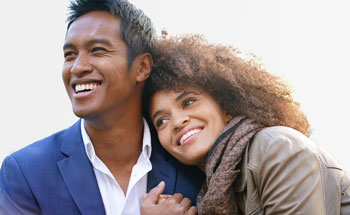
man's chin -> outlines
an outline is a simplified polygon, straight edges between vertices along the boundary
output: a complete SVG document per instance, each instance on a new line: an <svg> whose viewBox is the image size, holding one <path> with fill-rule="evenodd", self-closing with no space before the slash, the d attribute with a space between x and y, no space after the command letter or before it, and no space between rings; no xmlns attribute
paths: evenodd
<svg viewBox="0 0 350 215"><path fill-rule="evenodd" d="M92 113L91 112L91 111L86 108L74 108L73 106L73 112L77 117L82 118L89 118L89 115L90 117Z"/></svg>

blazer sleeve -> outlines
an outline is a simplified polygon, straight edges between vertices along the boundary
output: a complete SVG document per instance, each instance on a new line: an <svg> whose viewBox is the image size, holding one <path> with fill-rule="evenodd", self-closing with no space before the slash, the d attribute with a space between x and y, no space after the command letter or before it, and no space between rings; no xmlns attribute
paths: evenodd
<svg viewBox="0 0 350 215"><path fill-rule="evenodd" d="M39 207L24 176L22 172L20 167L13 156L8 156L3 162L0 172L0 214L3 215L28 215L41 214Z"/></svg>
<svg viewBox="0 0 350 215"><path fill-rule="evenodd" d="M258 157L259 163L256 167L252 166L250 168L255 169L257 174L255 175L262 206L266 214L282 214L286 215L307 214L314 214L321 215L326 214L326 210L324 200L324 193L325 191L323 186L320 162L315 153L306 146L303 138L295 137L277 136L271 136L266 132L260 143Z"/></svg>

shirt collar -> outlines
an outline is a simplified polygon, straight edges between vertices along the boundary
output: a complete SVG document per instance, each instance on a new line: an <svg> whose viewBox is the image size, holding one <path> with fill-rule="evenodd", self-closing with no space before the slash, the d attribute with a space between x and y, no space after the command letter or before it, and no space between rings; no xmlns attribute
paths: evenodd
<svg viewBox="0 0 350 215"><path fill-rule="evenodd" d="M96 156L95 152L94 147L88 134L85 128L84 121L84 119L82 119L81 122L81 133L83 140L85 148L86 153L90 161L90 162L94 162ZM151 155L152 148L151 143L151 139L150 130L148 124L144 118L143 117L143 122L144 128L143 132L142 151L141 153L149 159L150 159Z"/></svg>

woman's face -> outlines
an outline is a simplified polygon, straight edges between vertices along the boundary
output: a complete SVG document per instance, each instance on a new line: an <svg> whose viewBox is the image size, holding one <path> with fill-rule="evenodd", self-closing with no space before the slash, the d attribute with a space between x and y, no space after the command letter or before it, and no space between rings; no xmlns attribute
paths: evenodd
<svg viewBox="0 0 350 215"><path fill-rule="evenodd" d="M190 165L196 165L203 169L205 164L205 159L211 147L225 126L228 120L228 116L211 96L206 93L197 90L189 89L189 90L177 92L173 91L163 90L156 92L152 98L150 109L151 119L158 133L159 141L166 150L181 162Z"/></svg>

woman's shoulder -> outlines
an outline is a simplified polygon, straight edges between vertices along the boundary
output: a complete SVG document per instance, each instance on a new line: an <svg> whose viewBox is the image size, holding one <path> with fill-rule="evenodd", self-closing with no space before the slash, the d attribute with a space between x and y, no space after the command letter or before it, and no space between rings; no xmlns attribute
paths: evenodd
<svg viewBox="0 0 350 215"><path fill-rule="evenodd" d="M294 129L282 126L276 126L272 127L266 127L257 133L249 148L249 164L258 168L258 165L264 163L261 161L273 161L282 165L285 163L294 162L299 163L297 161L309 163L319 163L328 168L335 168L342 169L342 165L332 156L318 144L305 135Z"/></svg>
<svg viewBox="0 0 350 215"><path fill-rule="evenodd" d="M273 127L267 127L258 132L255 136L249 147L248 160L248 168L255 172L268 171L269 169L280 168L281 170L287 168L289 169L293 166L303 166L304 163L314 167L319 166L320 162L319 155L319 146L306 136L294 129L282 126L275 126Z"/></svg>
<svg viewBox="0 0 350 215"><path fill-rule="evenodd" d="M311 140L303 134L296 130L288 127L282 126L275 126L273 127L268 127L264 128L256 134L251 144L250 149L250 153L260 153L265 155L265 156L271 153L276 152L280 153L283 152L288 153L286 154L299 152L300 150L304 151L308 151L311 153L317 153L318 147L316 143Z"/></svg>
<svg viewBox="0 0 350 215"><path fill-rule="evenodd" d="M285 208L283 203L274 207L270 207L273 202L284 202L290 205L299 205L301 208L296 207L292 210L296 210L302 214L310 214L315 210L323 211L331 215L335 211L339 211L341 206L341 211L348 211L350 207L348 203L350 198L350 177L348 173L343 170L341 164L331 155L316 143L306 136L299 132L291 128L280 126L265 128L258 132L249 147L247 169L247 186L251 187L247 190L252 190L259 193L260 197L264 199L265 204L263 207L266 213L278 212ZM297 202L301 199L306 203L301 205ZM247 195L253 196L253 191Z"/></svg>
<svg viewBox="0 0 350 215"><path fill-rule="evenodd" d="M275 126L271 127L266 127L260 130L255 136L254 142L255 141L262 141L260 140L266 141L270 141L279 139L283 140L298 141L310 141L308 137L296 130L292 128L283 126Z"/></svg>

